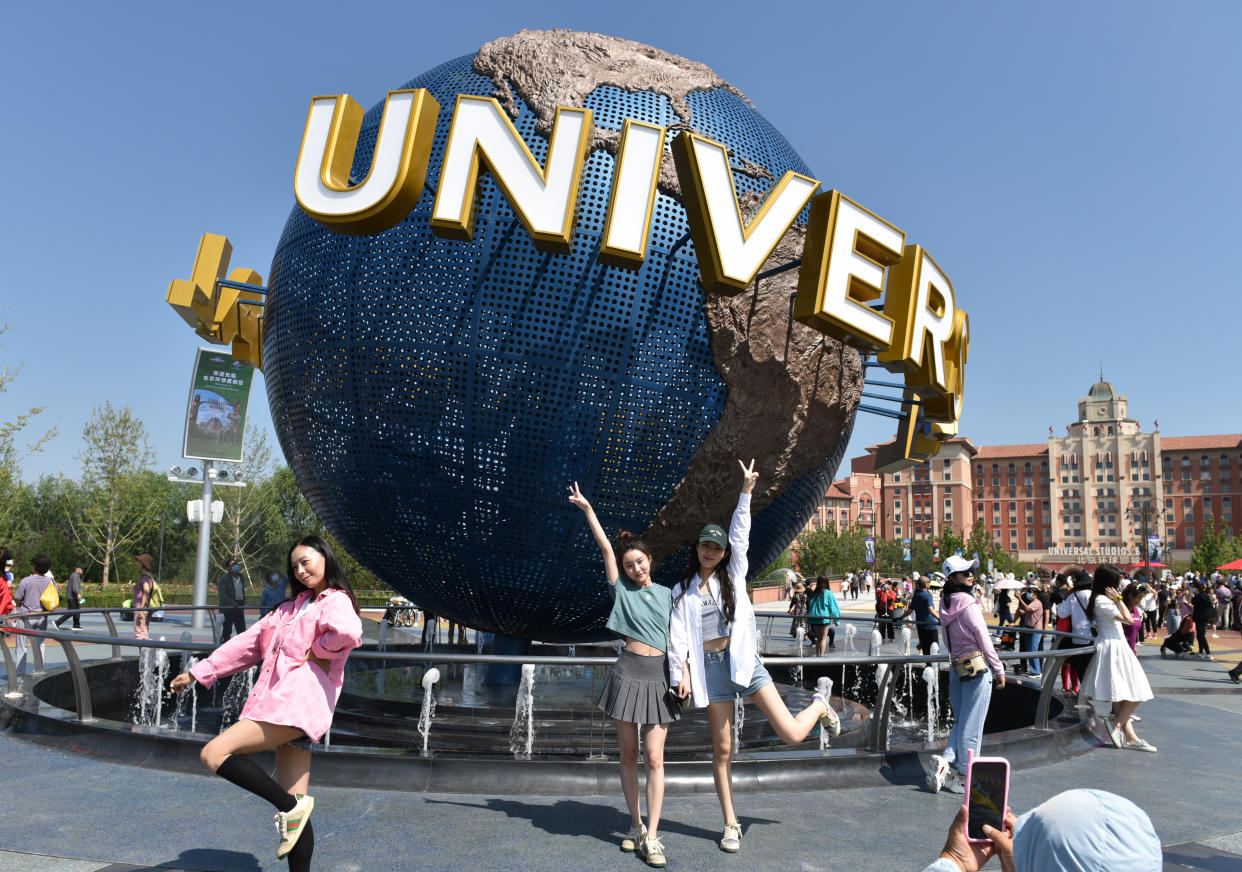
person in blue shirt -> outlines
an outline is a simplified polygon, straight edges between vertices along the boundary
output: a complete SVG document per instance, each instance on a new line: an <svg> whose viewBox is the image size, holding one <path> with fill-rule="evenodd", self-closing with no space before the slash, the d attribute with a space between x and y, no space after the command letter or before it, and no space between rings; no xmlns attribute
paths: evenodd
<svg viewBox="0 0 1242 872"><path fill-rule="evenodd" d="M814 643L817 656L824 656L828 648L835 648L835 626L839 624L840 612L838 602L830 589L828 576L821 576L810 581L811 589L808 607L807 622L808 635Z"/></svg>
<svg viewBox="0 0 1242 872"><path fill-rule="evenodd" d="M938 639L937 625L939 621L939 617L934 608L934 601L929 589L929 584L927 578L919 578L915 583L916 590L911 600L911 609L914 613L920 653L926 656L931 655L931 647Z"/></svg>
<svg viewBox="0 0 1242 872"><path fill-rule="evenodd" d="M282 575L276 571L270 571L266 577L266 585L261 593L260 602L260 619L287 599L286 584Z"/></svg>

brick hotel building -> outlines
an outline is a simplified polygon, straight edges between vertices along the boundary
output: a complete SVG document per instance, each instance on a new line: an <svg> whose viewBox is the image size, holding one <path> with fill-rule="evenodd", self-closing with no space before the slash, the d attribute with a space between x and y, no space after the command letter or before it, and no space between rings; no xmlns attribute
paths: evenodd
<svg viewBox="0 0 1242 872"><path fill-rule="evenodd" d="M1054 569L1110 562L1126 564L1142 561L1142 517L1145 505L1150 535L1158 537L1163 562L1188 561L1195 543L1216 524L1238 536L1242 530L1242 434L1163 437L1158 429L1145 433L1128 414L1127 398L1101 379L1078 402L1077 416L1061 437L1051 433L1045 443L977 447L964 437L949 439L935 458L917 467L893 473L876 473L876 445L851 462L851 476L834 482L806 527L809 531L833 524L841 530L856 522L878 538L937 539L945 530L965 539L980 519L997 546L1021 561Z"/></svg>

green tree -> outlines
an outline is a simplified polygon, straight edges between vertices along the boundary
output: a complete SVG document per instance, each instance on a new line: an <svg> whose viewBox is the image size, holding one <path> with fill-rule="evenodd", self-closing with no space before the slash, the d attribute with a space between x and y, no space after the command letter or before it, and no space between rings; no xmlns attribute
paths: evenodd
<svg viewBox="0 0 1242 872"><path fill-rule="evenodd" d="M6 499L0 501L0 542L8 543L19 541L14 537L21 533L29 533L30 529L16 511L19 502L12 497L24 489L21 480L20 465L25 458L43 449L57 432L54 426L28 442L22 443L22 433L33 424L33 419L43 411L43 407L33 407L23 412L14 414L6 408L0 418L0 492L6 495ZM4 366L0 371L0 397L5 393L22 369L21 365L14 367ZM0 323L0 337L10 329L8 323Z"/></svg>
<svg viewBox="0 0 1242 872"><path fill-rule="evenodd" d="M213 492L213 498L223 502L223 516L220 523L213 525L211 550L214 563L223 567L232 556L240 560L244 577L249 579L279 565L275 555L280 549L273 537L277 507L272 490L263 486L272 474L273 458L263 430L249 430L246 435L245 486L222 486Z"/></svg>
<svg viewBox="0 0 1242 872"><path fill-rule="evenodd" d="M152 487L149 469L155 462L155 453L148 442L145 427L128 406L118 409L106 400L104 406L95 406L83 432L83 449L79 456L82 466L82 496L80 513L68 515L72 532L80 547L100 563L102 580L107 583L119 557L128 556L134 547L153 528L161 490Z"/></svg>
<svg viewBox="0 0 1242 872"><path fill-rule="evenodd" d="M1194 547L1191 558L1191 569L1197 572L1209 574L1215 571L1217 567L1242 556L1242 543L1235 539L1230 531L1223 530L1219 520L1215 519L1210 530L1206 530Z"/></svg>

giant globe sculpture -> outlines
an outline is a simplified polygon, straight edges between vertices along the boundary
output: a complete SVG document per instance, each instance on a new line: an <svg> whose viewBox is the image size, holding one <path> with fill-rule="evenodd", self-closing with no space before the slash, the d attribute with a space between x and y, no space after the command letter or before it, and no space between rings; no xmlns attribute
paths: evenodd
<svg viewBox="0 0 1242 872"><path fill-rule="evenodd" d="M760 472L749 563L759 573L795 537L830 484L847 442L863 381L858 353L790 319L796 271L779 272L732 298L703 292L672 158L664 157L647 257L638 270L597 261L620 129L627 118L700 133L728 146L742 208L752 210L786 170L814 174L741 92L701 64L640 44L595 34L523 31L432 69L402 87L430 90L442 108L424 196L399 226L369 237L337 235L293 208L274 256L265 311L264 370L276 432L297 482L322 521L351 553L380 579L430 611L481 629L517 638L570 642L604 638L609 599L599 556L581 514L566 501L566 485L577 480L611 534L622 528L645 535L659 558L657 580L672 585L687 565L690 544L703 523L727 523L741 480L735 459L755 457ZM540 163L557 104L591 108L595 124L569 253L537 250L492 177L482 173L472 241L447 240L432 235L429 218L454 100L457 94L496 96ZM367 175L383 102L365 116L353 168L357 181ZM788 231L766 268L792 263L801 255L803 222Z"/></svg>

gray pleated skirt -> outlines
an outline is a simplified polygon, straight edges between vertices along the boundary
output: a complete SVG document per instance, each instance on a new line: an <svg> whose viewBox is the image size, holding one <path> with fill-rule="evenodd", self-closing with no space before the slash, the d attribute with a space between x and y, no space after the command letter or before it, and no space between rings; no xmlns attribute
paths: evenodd
<svg viewBox="0 0 1242 872"><path fill-rule="evenodd" d="M603 688L598 707L613 719L632 723L663 724L678 720L681 714L670 706L664 696L668 688L666 656L642 656L622 649Z"/></svg>

